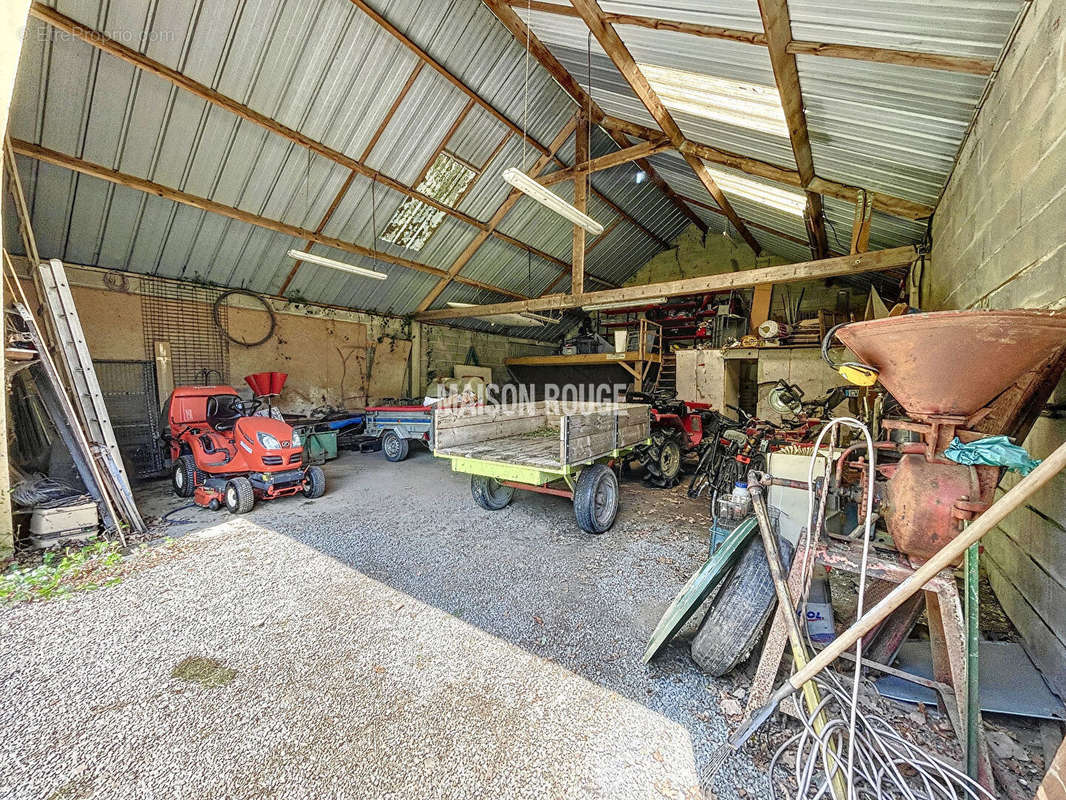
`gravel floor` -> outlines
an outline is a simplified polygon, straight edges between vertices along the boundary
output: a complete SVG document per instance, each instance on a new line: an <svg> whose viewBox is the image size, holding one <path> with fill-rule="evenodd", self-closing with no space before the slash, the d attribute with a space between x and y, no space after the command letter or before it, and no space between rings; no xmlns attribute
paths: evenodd
<svg viewBox="0 0 1066 800"><path fill-rule="evenodd" d="M766 796L766 778L744 754L731 759L712 782L707 781L709 759L733 724L718 711L718 695L735 687L701 675L678 644L648 668L639 661L648 636L667 602L706 555L706 516L681 494L623 483L623 513L613 530L597 538L579 532L563 499L521 493L507 510L490 514L473 505L467 480L423 452L393 465L379 455L345 454L327 466L328 494L314 503L296 497L262 505L241 519L194 508L172 514L173 553L108 589L0 612L0 729L0 797L332 797L677 798ZM142 493L145 512L158 514L181 505L160 483ZM189 659L206 659L207 680L194 681Z"/></svg>

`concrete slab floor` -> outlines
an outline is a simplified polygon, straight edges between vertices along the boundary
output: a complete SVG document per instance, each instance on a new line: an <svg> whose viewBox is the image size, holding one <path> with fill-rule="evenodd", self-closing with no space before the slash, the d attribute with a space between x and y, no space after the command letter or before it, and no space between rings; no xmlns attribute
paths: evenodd
<svg viewBox="0 0 1066 800"><path fill-rule="evenodd" d="M377 454L345 454L327 466L328 494L315 502L299 497L260 504L244 518L195 508L178 510L174 555L110 588L1 612L0 797L38 797L671 798L766 796L766 778L743 753L731 760L706 787L708 760L733 726L718 711L718 693L733 687L700 674L680 643L648 668L639 662L647 637L667 602L707 554L705 505L628 480L622 484L623 514L612 530L598 538L580 532L566 500L521 492L505 511L489 513L473 505L468 480L422 451L396 465ZM158 482L141 493L144 512L155 515L182 505Z"/></svg>

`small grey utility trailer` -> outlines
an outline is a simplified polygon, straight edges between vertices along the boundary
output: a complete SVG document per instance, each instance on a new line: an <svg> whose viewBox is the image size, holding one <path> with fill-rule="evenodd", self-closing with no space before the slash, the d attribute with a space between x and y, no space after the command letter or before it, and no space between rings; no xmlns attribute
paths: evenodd
<svg viewBox="0 0 1066 800"><path fill-rule="evenodd" d="M364 436L377 438L387 459L394 462L401 461L407 458L411 441L420 442L432 449L433 408L425 406L397 406L379 406L366 408Z"/></svg>
<svg viewBox="0 0 1066 800"><path fill-rule="evenodd" d="M650 406L642 404L608 403L567 404L543 401L509 406L489 406L437 409L434 415L434 456L450 459L453 471L471 474L471 492L478 505L488 510L500 510L510 503L517 488L572 499L578 524L586 532L600 534L611 527L619 509L619 489L617 471L621 456L650 439Z"/></svg>

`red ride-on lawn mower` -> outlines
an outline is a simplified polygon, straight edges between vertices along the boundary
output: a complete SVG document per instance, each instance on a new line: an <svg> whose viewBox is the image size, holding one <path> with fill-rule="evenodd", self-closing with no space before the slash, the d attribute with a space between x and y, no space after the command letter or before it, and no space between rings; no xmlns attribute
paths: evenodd
<svg viewBox="0 0 1066 800"><path fill-rule="evenodd" d="M233 514L251 511L256 499L265 500L301 493L310 498L320 497L325 492L325 476L320 466L303 466L303 448L299 437L289 425L275 418L253 415L262 404L260 400L243 400L231 386L188 386L175 389L163 409L165 438L173 463L172 480L175 493L181 497L192 497L197 504L215 510L224 504Z"/></svg>

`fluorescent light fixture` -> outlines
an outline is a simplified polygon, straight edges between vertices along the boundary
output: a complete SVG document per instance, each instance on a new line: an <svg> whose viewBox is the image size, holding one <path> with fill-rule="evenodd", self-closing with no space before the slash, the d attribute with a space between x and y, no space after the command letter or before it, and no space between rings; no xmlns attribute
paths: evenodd
<svg viewBox="0 0 1066 800"><path fill-rule="evenodd" d="M582 307L584 311L589 311L608 310L622 308L637 307L647 305L656 305L666 303L666 297L656 297L654 298L629 300L609 302L586 305Z"/></svg>
<svg viewBox="0 0 1066 800"><path fill-rule="evenodd" d="M316 264L322 266L352 273L362 276L382 280L388 279L388 274L339 261L315 254L294 249L289 249L288 256L297 260Z"/></svg>
<svg viewBox="0 0 1066 800"><path fill-rule="evenodd" d="M667 108L736 126L788 138L789 133L779 93L775 87L747 83L645 63L640 63L639 68Z"/></svg>
<svg viewBox="0 0 1066 800"><path fill-rule="evenodd" d="M577 225L583 228L592 235L597 236L603 232L605 227L515 167L511 167L503 171L502 176L505 181L528 196Z"/></svg>
<svg viewBox="0 0 1066 800"><path fill-rule="evenodd" d="M505 313L488 316L478 316L474 318L494 324L516 327L539 327L544 325L546 321L554 322L554 320L529 312L522 312L518 313ZM474 307L478 304L448 301L447 306L454 308L465 308Z"/></svg>
<svg viewBox="0 0 1066 800"><path fill-rule="evenodd" d="M710 173L723 192L754 202L797 217L803 217L806 206L806 197L802 193L790 191L766 184L728 172L708 167Z"/></svg>

